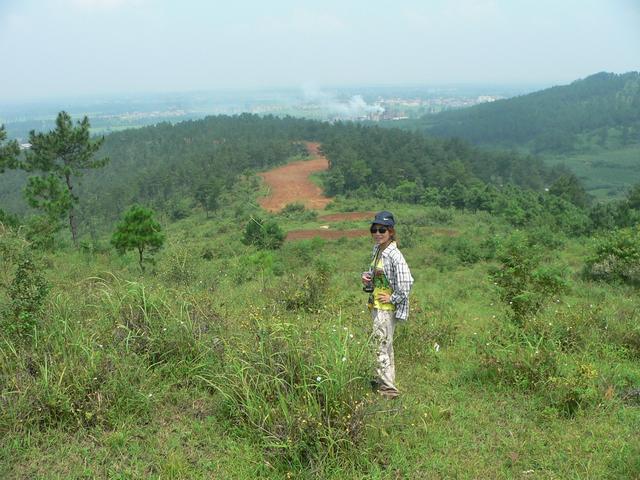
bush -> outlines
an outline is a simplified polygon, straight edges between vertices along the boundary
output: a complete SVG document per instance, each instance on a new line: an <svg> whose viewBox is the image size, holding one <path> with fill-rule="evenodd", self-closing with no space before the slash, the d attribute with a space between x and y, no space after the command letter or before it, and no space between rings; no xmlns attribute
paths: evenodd
<svg viewBox="0 0 640 480"><path fill-rule="evenodd" d="M14 277L8 289L9 301L8 310L3 321L5 330L20 337L26 337L32 335L42 317L44 305L49 289L49 285L44 276L41 269L35 262L30 251L25 249L18 261Z"/></svg>
<svg viewBox="0 0 640 480"><path fill-rule="evenodd" d="M9 227L16 228L20 225L20 220L18 216L4 211L1 207L0 209L0 224L2 224Z"/></svg>
<svg viewBox="0 0 640 480"><path fill-rule="evenodd" d="M471 265L476 263L482 260L486 260L493 257L495 253L495 245L490 241L485 241L481 243L476 243L465 237L446 237L441 245L441 250L443 253L455 255L462 264Z"/></svg>
<svg viewBox="0 0 640 480"><path fill-rule="evenodd" d="M258 217L251 217L245 228L242 242L246 245L253 245L260 249L268 249L275 250L280 248L284 242L285 234L275 221L264 221Z"/></svg>
<svg viewBox="0 0 640 480"><path fill-rule="evenodd" d="M305 206L299 202L287 204L280 212L279 215L290 219L301 221L311 221L316 219L318 215L316 211L312 210L307 210Z"/></svg>
<svg viewBox="0 0 640 480"><path fill-rule="evenodd" d="M401 247L411 248L417 245L419 240L419 236L418 231L416 227L410 224L404 224L398 228L398 242Z"/></svg>
<svg viewBox="0 0 640 480"><path fill-rule="evenodd" d="M594 254L586 261L584 273L588 278L610 282L617 281L634 285L640 285L640 225L633 228L620 229L599 240L596 244Z"/></svg>
<svg viewBox="0 0 640 480"><path fill-rule="evenodd" d="M579 363L569 361L564 364L563 370L559 376L551 376L547 381L542 392L543 397L549 405L555 407L564 416L571 417L575 415L579 409L586 407L595 403L598 397L598 392L596 381L598 377L598 372L591 363Z"/></svg>
<svg viewBox="0 0 640 480"><path fill-rule="evenodd" d="M508 304L518 322L522 323L525 318L535 313L551 298L563 294L568 288L566 277L566 268L550 264L540 265L543 256L540 248L530 244L526 236L521 232L516 232L505 240L500 246L497 253L497 257L501 265L490 273L498 290L501 300Z"/></svg>
<svg viewBox="0 0 640 480"><path fill-rule="evenodd" d="M173 244L165 251L160 263L160 269L164 277L169 281L186 285L191 284L195 279L200 261L191 248L181 243Z"/></svg>
<svg viewBox="0 0 640 480"><path fill-rule="evenodd" d="M548 225L539 225L541 226L533 227L527 230L528 239L530 244L542 246L548 249L553 249L553 250L562 248L566 242L566 236L562 233L554 230Z"/></svg>
<svg viewBox="0 0 640 480"><path fill-rule="evenodd" d="M288 310L299 310L314 311L318 310L326 296L330 281L330 266L323 261L317 261L312 272L308 273L302 277L295 275L291 276L281 295L284 300L285 306Z"/></svg>
<svg viewBox="0 0 640 480"><path fill-rule="evenodd" d="M55 246L55 236L62 228L60 221L46 216L34 216L29 218L26 225L26 238L33 246L35 248L46 250L53 250Z"/></svg>
<svg viewBox="0 0 640 480"><path fill-rule="evenodd" d="M23 251L28 247L28 242L15 230L0 223L0 258L3 260L0 263L0 287L8 285L7 277L12 276L14 268Z"/></svg>
<svg viewBox="0 0 640 480"><path fill-rule="evenodd" d="M274 275L279 276L283 274L283 266L276 254L270 251L259 251L251 254L240 257L234 258L233 266L231 269L231 276L237 285L240 285L258 277L262 278L266 275Z"/></svg>

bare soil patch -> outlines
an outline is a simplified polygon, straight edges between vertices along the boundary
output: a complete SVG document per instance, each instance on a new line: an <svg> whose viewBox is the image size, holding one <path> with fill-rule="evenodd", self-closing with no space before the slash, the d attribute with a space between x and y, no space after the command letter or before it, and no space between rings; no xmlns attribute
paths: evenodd
<svg viewBox="0 0 640 480"><path fill-rule="evenodd" d="M282 210L287 204L299 202L304 204L306 208L321 210L332 200L323 195L321 188L310 181L309 176L314 173L327 170L329 165L328 159L319 153L319 144L315 142L306 142L307 149L312 158L308 160L294 162L260 174L271 190L267 196L259 199L260 206L268 211L275 212Z"/></svg>

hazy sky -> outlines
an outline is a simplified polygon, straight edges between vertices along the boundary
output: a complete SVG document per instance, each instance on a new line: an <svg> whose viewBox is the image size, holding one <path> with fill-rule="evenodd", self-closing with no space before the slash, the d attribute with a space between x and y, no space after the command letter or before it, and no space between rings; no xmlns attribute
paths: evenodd
<svg viewBox="0 0 640 480"><path fill-rule="evenodd" d="M640 0L297 0L0 0L0 44L2 48L0 100L22 100L82 94L208 90L252 87L407 84L438 85L453 83L531 84L546 85L566 83L600 71L623 72L640 69Z"/></svg>

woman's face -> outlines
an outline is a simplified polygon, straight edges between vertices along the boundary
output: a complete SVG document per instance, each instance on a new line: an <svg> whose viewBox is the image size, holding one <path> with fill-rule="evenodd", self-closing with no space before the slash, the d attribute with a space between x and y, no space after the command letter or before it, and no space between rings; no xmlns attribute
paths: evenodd
<svg viewBox="0 0 640 480"><path fill-rule="evenodd" d="M373 224L370 229L374 242L378 245L384 244L390 242L391 234L387 226L377 224Z"/></svg>

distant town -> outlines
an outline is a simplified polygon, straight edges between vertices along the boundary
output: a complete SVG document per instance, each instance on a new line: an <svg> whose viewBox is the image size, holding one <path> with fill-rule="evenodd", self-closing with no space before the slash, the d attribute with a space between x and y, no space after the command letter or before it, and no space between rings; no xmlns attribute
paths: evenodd
<svg viewBox="0 0 640 480"><path fill-rule="evenodd" d="M79 119L86 114L90 119L93 133L100 134L164 122L174 123L219 114L233 115L248 113L263 115L290 116L330 121L389 121L409 119L498 100L525 93L529 89L510 87L421 88L417 87L351 87L342 89L324 90L316 89L225 92L133 95L116 97L50 100L40 103L0 105L0 123L5 125L9 137L17 139L25 149L29 147L26 141L30 130L43 131L53 128L55 116L63 109Z"/></svg>

